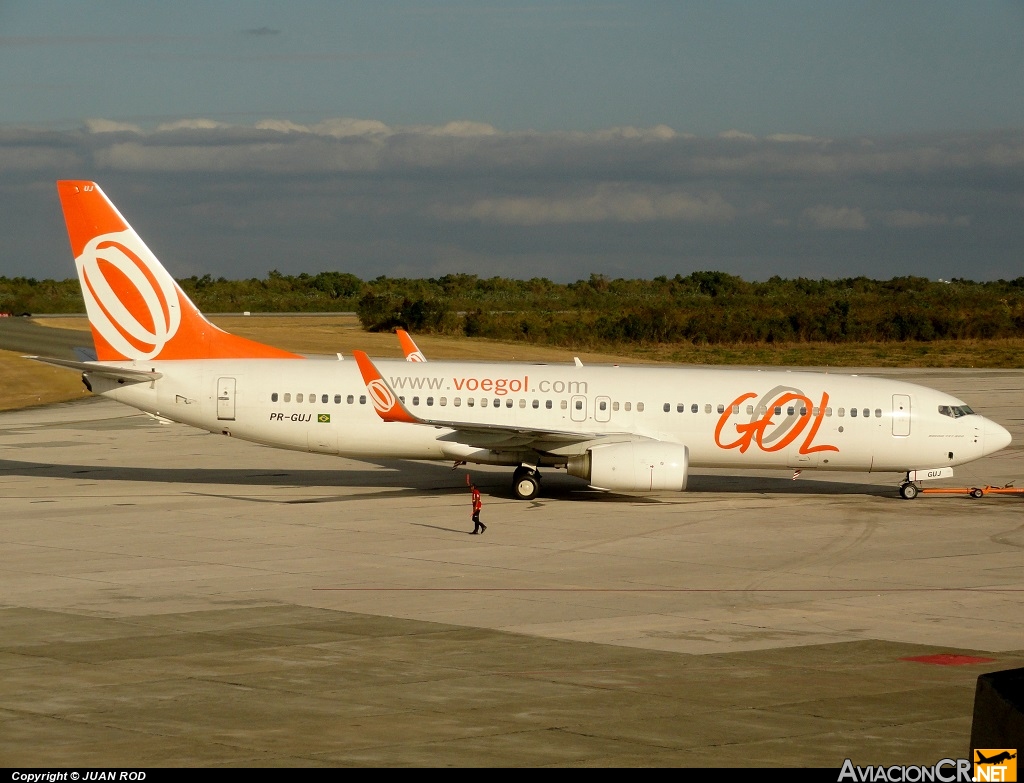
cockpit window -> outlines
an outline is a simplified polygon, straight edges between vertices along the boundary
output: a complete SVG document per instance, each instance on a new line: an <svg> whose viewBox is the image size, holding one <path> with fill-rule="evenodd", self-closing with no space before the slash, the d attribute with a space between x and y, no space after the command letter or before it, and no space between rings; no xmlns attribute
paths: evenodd
<svg viewBox="0 0 1024 783"><path fill-rule="evenodd" d="M969 415L973 415L974 411L970 407L965 405L959 406L952 406L940 405L938 407L938 411L941 415L948 416L954 419Z"/></svg>

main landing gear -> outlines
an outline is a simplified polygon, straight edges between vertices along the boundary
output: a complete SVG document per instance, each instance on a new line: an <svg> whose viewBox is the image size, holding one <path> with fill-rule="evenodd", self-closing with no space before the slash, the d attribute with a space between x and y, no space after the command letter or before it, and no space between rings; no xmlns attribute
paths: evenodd
<svg viewBox="0 0 1024 783"><path fill-rule="evenodd" d="M521 465L513 472L513 492L516 498L522 500L533 500L539 494L540 488L540 475L536 468L525 465Z"/></svg>

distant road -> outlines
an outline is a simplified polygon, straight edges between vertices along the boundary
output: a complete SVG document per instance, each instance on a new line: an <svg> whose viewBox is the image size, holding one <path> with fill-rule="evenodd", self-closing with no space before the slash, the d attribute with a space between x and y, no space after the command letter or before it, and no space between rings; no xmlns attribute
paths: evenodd
<svg viewBox="0 0 1024 783"><path fill-rule="evenodd" d="M40 326L30 318L18 317L0 318L0 349L27 354L72 359L76 358L74 351L75 347L85 347L93 351L91 335L87 332L80 330Z"/></svg>

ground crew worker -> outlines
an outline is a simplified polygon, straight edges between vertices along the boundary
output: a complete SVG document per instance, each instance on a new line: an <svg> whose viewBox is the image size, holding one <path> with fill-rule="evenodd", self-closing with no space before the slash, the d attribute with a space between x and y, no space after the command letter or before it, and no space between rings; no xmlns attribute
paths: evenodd
<svg viewBox="0 0 1024 783"><path fill-rule="evenodd" d="M482 508L481 494L475 484L471 485L472 519L474 523L474 529L471 534L481 534L486 531L486 526L480 520L480 512Z"/></svg>

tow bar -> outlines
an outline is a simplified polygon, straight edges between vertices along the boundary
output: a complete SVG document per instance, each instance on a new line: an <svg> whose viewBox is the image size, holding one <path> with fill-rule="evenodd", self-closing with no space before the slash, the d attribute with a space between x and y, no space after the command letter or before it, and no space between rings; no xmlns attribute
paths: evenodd
<svg viewBox="0 0 1024 783"><path fill-rule="evenodd" d="M918 493L923 495L927 494L936 495L965 495L975 499L983 497L987 495L1024 495L1024 488L1014 488L1011 483L1000 487L988 485L981 487L930 488L922 488L918 489Z"/></svg>

